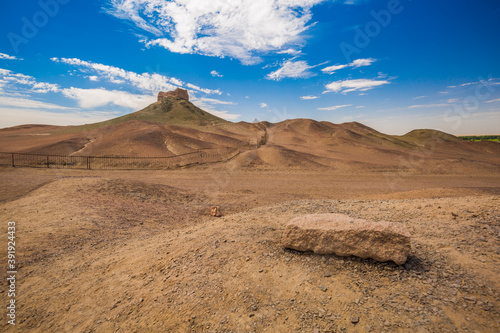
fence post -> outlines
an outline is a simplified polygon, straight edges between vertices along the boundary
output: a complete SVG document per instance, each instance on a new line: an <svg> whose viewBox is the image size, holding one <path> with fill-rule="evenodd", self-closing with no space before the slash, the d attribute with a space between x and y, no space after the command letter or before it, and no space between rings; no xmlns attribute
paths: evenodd
<svg viewBox="0 0 500 333"><path fill-rule="evenodd" d="M87 169L91 170L90 169L91 167L90 164L90 156L87 156Z"/></svg>
<svg viewBox="0 0 500 333"><path fill-rule="evenodd" d="M14 153L13 152L11 156L12 158L12 167L15 167Z"/></svg>
<svg viewBox="0 0 500 333"><path fill-rule="evenodd" d="M47 155L46 158L47 168L50 168L49 159L49 155Z"/></svg>

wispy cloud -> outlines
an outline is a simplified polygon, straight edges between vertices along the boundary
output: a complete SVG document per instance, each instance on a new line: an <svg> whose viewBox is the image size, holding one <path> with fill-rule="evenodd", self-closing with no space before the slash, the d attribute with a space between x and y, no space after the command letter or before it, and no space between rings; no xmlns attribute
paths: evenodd
<svg viewBox="0 0 500 333"><path fill-rule="evenodd" d="M214 77L223 77L223 75L214 70L213 70L209 73Z"/></svg>
<svg viewBox="0 0 500 333"><path fill-rule="evenodd" d="M422 95L424 96L419 96L412 98L415 100L425 98L430 96Z"/></svg>
<svg viewBox="0 0 500 333"><path fill-rule="evenodd" d="M262 108L266 108L269 106L265 103L261 103L260 106Z"/></svg>
<svg viewBox="0 0 500 333"><path fill-rule="evenodd" d="M309 70L315 66L309 66L306 61L300 61L288 60L283 63L282 67L277 70L270 73L266 76L266 79L271 80L279 81L284 78L306 78L311 76L314 74Z"/></svg>
<svg viewBox="0 0 500 333"><path fill-rule="evenodd" d="M325 68L322 69L322 72L330 74L332 74L338 70L348 67L350 66L346 65L332 65L334 66L329 66Z"/></svg>
<svg viewBox="0 0 500 333"><path fill-rule="evenodd" d="M220 118L222 118L226 120L235 120L237 119L242 115L238 114L229 113L229 111L223 111L213 110L208 108L204 109L204 110Z"/></svg>
<svg viewBox="0 0 500 333"><path fill-rule="evenodd" d="M101 107L110 104L112 104L136 110L143 108L156 101L155 96L147 95L138 95L123 91L113 90L107 90L103 88L93 89L84 89L71 87L62 90L63 95L77 101L79 106L83 108L92 108Z"/></svg>
<svg viewBox="0 0 500 333"><path fill-rule="evenodd" d="M23 59L3 53L0 53L0 59L11 60L23 60Z"/></svg>
<svg viewBox="0 0 500 333"><path fill-rule="evenodd" d="M344 80L336 81L326 85L325 87L327 90L323 93L332 92L336 92L336 93L340 92L344 94L355 91L366 91L386 84L390 84L390 81L384 80L360 79L356 79L354 80Z"/></svg>
<svg viewBox="0 0 500 333"><path fill-rule="evenodd" d="M29 107L21 108L0 107L0 114L3 114L0 118L0 128L14 126L24 124L39 124L62 125L79 125L98 122L110 119L120 115L118 112L88 111L84 112L77 110L71 110L63 112L45 110L41 110L37 107L36 109L30 109Z"/></svg>
<svg viewBox="0 0 500 333"><path fill-rule="evenodd" d="M409 109L418 108L435 108L444 107L448 107L451 105L444 103L436 103L434 104L415 105L412 105L408 107Z"/></svg>
<svg viewBox="0 0 500 333"><path fill-rule="evenodd" d="M318 96L309 95L307 96L300 96L300 99L305 100L311 100L319 98Z"/></svg>
<svg viewBox="0 0 500 333"><path fill-rule="evenodd" d="M318 108L318 110L322 110L333 111L338 109L341 108L352 106L352 104L349 104L345 105L340 105L332 106L328 107Z"/></svg>
<svg viewBox="0 0 500 333"><path fill-rule="evenodd" d="M217 99L209 98L205 98L201 97L203 98L194 98L193 101L200 101L206 103L212 104L227 105L236 105L236 103L229 101L224 101Z"/></svg>
<svg viewBox="0 0 500 333"><path fill-rule="evenodd" d="M66 107L51 103L48 103L40 101L27 98L20 98L14 97L0 96L0 106L7 107L15 107L33 109L41 109L64 110L69 110L73 108Z"/></svg>
<svg viewBox="0 0 500 333"><path fill-rule="evenodd" d="M487 80L483 79L484 78L479 78L479 80L470 82L466 82L458 85L453 85L446 87L449 89L453 89L465 87L475 85L489 86L494 85L500 85L500 79L491 77ZM442 93L446 93L444 92L439 92Z"/></svg>
<svg viewBox="0 0 500 333"><path fill-rule="evenodd" d="M500 102L500 98L496 98L498 99L488 100L490 101L486 101L483 103L491 103Z"/></svg>
<svg viewBox="0 0 500 333"><path fill-rule="evenodd" d="M291 49L287 49L282 51L275 52L278 54L284 54L293 55L297 55L301 54L301 51L290 48Z"/></svg>
<svg viewBox="0 0 500 333"><path fill-rule="evenodd" d="M192 53L220 57L230 57L238 59L244 64L253 64L260 61L260 54L285 50L302 45L305 37L304 32L309 28L308 24L312 17L311 8L324 0L276 0L272 1L264 0L249 1L245 0L221 1L191 0L174 0L170 1L152 0L108 0L107 12L117 17L131 22L141 29L154 34L154 38L144 37L143 42L148 46L158 45L176 53Z"/></svg>
<svg viewBox="0 0 500 333"><path fill-rule="evenodd" d="M376 59L370 58L365 58L361 59L357 59L352 62L348 64L339 64L327 67L322 69L322 72L330 74L332 74L341 69L343 69L348 67L359 68L357 67L370 66L374 61L375 63Z"/></svg>
<svg viewBox="0 0 500 333"><path fill-rule="evenodd" d="M365 59L357 59L352 62L349 66L357 68L360 67L369 66L374 62L377 60L372 58L367 58Z"/></svg>
<svg viewBox="0 0 500 333"><path fill-rule="evenodd" d="M172 90L178 87L182 87L209 94L222 94L219 90L206 89L190 83L186 83L174 77L169 77L155 73L144 73L140 74L122 69L117 67L86 61L75 58L51 58L52 61L59 62L75 66L82 67L93 70L103 78L113 83L127 83L143 91L153 94L163 90Z"/></svg>
<svg viewBox="0 0 500 333"><path fill-rule="evenodd" d="M13 72L10 70L4 69L0 69L0 81L1 79L0 88L3 87L15 88L16 85L22 85L30 87L30 92L39 93L57 92L61 89L57 84L53 84L45 82L38 82L35 78L31 76Z"/></svg>
<svg viewBox="0 0 500 333"><path fill-rule="evenodd" d="M236 103L229 101L223 101L218 99L199 97L193 95L190 99L191 102L200 108L218 117L228 120L236 120L242 115L238 114L230 113L229 111L217 109L221 105L236 105Z"/></svg>

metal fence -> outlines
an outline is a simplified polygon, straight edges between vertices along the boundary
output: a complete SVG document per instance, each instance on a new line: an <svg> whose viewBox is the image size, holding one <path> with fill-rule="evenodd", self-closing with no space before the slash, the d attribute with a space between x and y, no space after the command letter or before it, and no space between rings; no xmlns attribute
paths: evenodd
<svg viewBox="0 0 500 333"><path fill-rule="evenodd" d="M90 169L101 170L124 169L169 169L192 165L219 162L230 159L240 153L238 148L219 148L215 149L205 149L190 153L166 157L125 156L90 156L56 155L41 154L21 153L0 153L0 165L5 165L15 167L59 168L72 169Z"/></svg>

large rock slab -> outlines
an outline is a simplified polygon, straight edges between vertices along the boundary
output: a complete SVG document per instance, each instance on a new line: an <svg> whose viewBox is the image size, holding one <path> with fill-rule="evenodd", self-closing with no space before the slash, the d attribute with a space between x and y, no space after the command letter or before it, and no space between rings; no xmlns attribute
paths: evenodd
<svg viewBox="0 0 500 333"><path fill-rule="evenodd" d="M285 229L282 240L284 247L300 251L310 251L320 254L334 254L340 256L355 256L363 258L370 258L380 261L392 261L400 265L405 263L411 248L410 235L404 224L389 222L373 222L361 219L355 219L343 214L310 214L297 217L291 220Z"/></svg>

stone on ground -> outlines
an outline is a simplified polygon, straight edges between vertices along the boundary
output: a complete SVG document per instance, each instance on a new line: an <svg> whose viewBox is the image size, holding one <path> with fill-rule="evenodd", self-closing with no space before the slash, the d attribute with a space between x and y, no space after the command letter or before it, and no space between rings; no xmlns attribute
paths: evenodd
<svg viewBox="0 0 500 333"><path fill-rule="evenodd" d="M391 222L373 222L361 219L357 219L341 214L310 214L297 217L291 220L286 227L283 236L283 245L288 248L300 251L311 251L318 254L334 254L340 256L355 256L363 258L371 258L381 262L392 261L399 265L405 264L411 247L410 235L404 224Z"/></svg>

